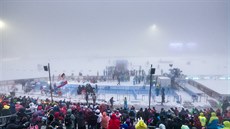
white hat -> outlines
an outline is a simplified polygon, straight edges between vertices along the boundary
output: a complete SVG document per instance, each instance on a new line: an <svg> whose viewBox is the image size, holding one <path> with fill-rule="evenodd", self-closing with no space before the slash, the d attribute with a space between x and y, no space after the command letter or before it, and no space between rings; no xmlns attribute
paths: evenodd
<svg viewBox="0 0 230 129"><path fill-rule="evenodd" d="M165 125L164 124L160 124L159 127L161 129L166 129Z"/></svg>
<svg viewBox="0 0 230 129"><path fill-rule="evenodd" d="M98 109L95 111L98 115L100 112L100 110Z"/></svg>

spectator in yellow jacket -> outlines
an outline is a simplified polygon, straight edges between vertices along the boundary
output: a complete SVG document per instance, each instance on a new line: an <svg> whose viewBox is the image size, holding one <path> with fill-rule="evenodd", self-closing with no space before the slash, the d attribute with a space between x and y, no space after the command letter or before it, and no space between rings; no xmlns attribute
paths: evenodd
<svg viewBox="0 0 230 129"><path fill-rule="evenodd" d="M228 121L224 121L223 124L224 124L224 128L221 129L230 129L230 122Z"/></svg>
<svg viewBox="0 0 230 129"><path fill-rule="evenodd" d="M211 115L209 122L209 125L212 121L217 120L218 120L218 117L217 117L215 112L212 112Z"/></svg>
<svg viewBox="0 0 230 129"><path fill-rule="evenodd" d="M199 117L199 121L200 121L202 127L205 127L206 125L207 120L203 113L201 112Z"/></svg>
<svg viewBox="0 0 230 129"><path fill-rule="evenodd" d="M137 123L135 126L135 129L147 129L147 126L142 119L142 117Z"/></svg>

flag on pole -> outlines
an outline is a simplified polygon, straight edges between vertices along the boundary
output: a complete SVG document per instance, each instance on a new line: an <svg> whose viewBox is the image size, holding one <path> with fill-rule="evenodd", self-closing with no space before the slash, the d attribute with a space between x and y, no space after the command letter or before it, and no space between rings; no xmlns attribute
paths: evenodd
<svg viewBox="0 0 230 129"><path fill-rule="evenodd" d="M68 83L66 79L65 73L64 73L62 74L61 75L61 80L60 85L57 86L57 88L60 88L64 86Z"/></svg>
<svg viewBox="0 0 230 129"><path fill-rule="evenodd" d="M67 84L67 80L63 81L60 83L61 84L56 87L59 88L60 88L66 85Z"/></svg>

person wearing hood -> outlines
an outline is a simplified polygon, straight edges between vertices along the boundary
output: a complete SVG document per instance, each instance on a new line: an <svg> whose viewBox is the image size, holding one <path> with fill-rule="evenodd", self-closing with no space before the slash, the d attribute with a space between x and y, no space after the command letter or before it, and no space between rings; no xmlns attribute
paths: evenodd
<svg viewBox="0 0 230 129"><path fill-rule="evenodd" d="M65 123L66 129L73 129L74 127L75 117L72 113L72 110L70 109L68 109L67 112L65 119Z"/></svg>
<svg viewBox="0 0 230 129"><path fill-rule="evenodd" d="M125 121L121 126L120 128L123 129L128 129L129 126L128 125Z"/></svg>
<svg viewBox="0 0 230 129"><path fill-rule="evenodd" d="M147 129L147 126L142 119L143 118L140 118L135 126L135 129Z"/></svg>
<svg viewBox="0 0 230 129"><path fill-rule="evenodd" d="M4 105L2 110L2 114L3 116L10 115L11 114L10 110L10 106L8 105Z"/></svg>
<svg viewBox="0 0 230 129"><path fill-rule="evenodd" d="M102 129L107 129L108 128L109 120L110 120L109 115L108 117L106 112L103 112L102 120L101 123Z"/></svg>
<svg viewBox="0 0 230 129"><path fill-rule="evenodd" d="M205 127L206 125L207 120L203 113L204 112L201 112L199 117L198 117L202 127Z"/></svg>
<svg viewBox="0 0 230 129"><path fill-rule="evenodd" d="M120 120L118 119L117 118L115 114L112 114L111 119L109 121L108 129L120 129Z"/></svg>
<svg viewBox="0 0 230 129"><path fill-rule="evenodd" d="M62 123L60 121L60 113L59 112L55 112L54 115L54 120L51 125L53 126L51 127L55 127L62 128Z"/></svg>
<svg viewBox="0 0 230 129"><path fill-rule="evenodd" d="M159 129L166 129L165 125L164 124L160 124L159 127Z"/></svg>
<svg viewBox="0 0 230 129"><path fill-rule="evenodd" d="M188 129L190 128L186 125L182 125L181 128L182 129Z"/></svg>
<svg viewBox="0 0 230 129"><path fill-rule="evenodd" d="M224 121L223 124L224 124L224 128L221 129L230 129L230 122L228 121Z"/></svg>
<svg viewBox="0 0 230 129"><path fill-rule="evenodd" d="M209 122L207 126L207 129L217 129L218 127L218 121L219 123L218 117L217 117L215 112L212 112L211 115Z"/></svg>

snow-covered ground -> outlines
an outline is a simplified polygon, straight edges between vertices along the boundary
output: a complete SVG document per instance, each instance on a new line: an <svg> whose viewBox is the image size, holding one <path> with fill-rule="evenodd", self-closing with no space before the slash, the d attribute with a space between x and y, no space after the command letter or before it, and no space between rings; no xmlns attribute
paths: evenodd
<svg viewBox="0 0 230 129"><path fill-rule="evenodd" d="M114 82L101 82L97 83L99 90L97 96L97 102L100 103L108 103L109 105L109 99L113 96L115 101L114 103L115 105L123 107L124 99L126 97L128 101L128 105L132 107L132 105L137 107L139 106L144 107L148 107L149 103L149 94L147 93L137 93L137 95L135 99L134 95L127 92L117 93L107 92L110 90L104 92L100 92L100 87L111 86L123 88L123 90L132 90L132 82L121 82L121 86L117 86L117 81L112 81ZM167 92L165 92L165 99L166 103L163 103L164 107L188 107L189 109L189 105L185 106L185 103L189 103L193 105L192 106L200 108L205 107L210 107L210 104L208 103L208 99L213 99L206 96L201 96L199 97L197 102L193 102L191 95L190 95L182 89L175 91L179 96L181 103L178 103L176 98L171 94ZM29 96L42 99L50 98L50 95L42 95L40 91L38 90L33 91L26 94L23 91L21 85L16 85L18 91L16 92L16 96ZM68 100L74 102L87 102L85 101L85 97L84 95L80 95L72 94L69 92L60 97L54 96L54 100L59 100L63 99ZM162 106L161 103L161 95L158 96L154 95L154 96L151 100L151 107L154 106ZM3 86L1 87L0 88L0 93L3 93L10 94L11 88L10 86ZM134 86L142 88L144 84L139 84ZM82 84L84 83L70 82L68 83L73 84ZM150 86L145 86L146 90L148 90ZM152 91L152 94L155 94L155 91ZM92 84L93 88L96 84ZM92 102L91 98L89 98L90 100L88 101ZM64 85L63 90L66 88Z"/></svg>

